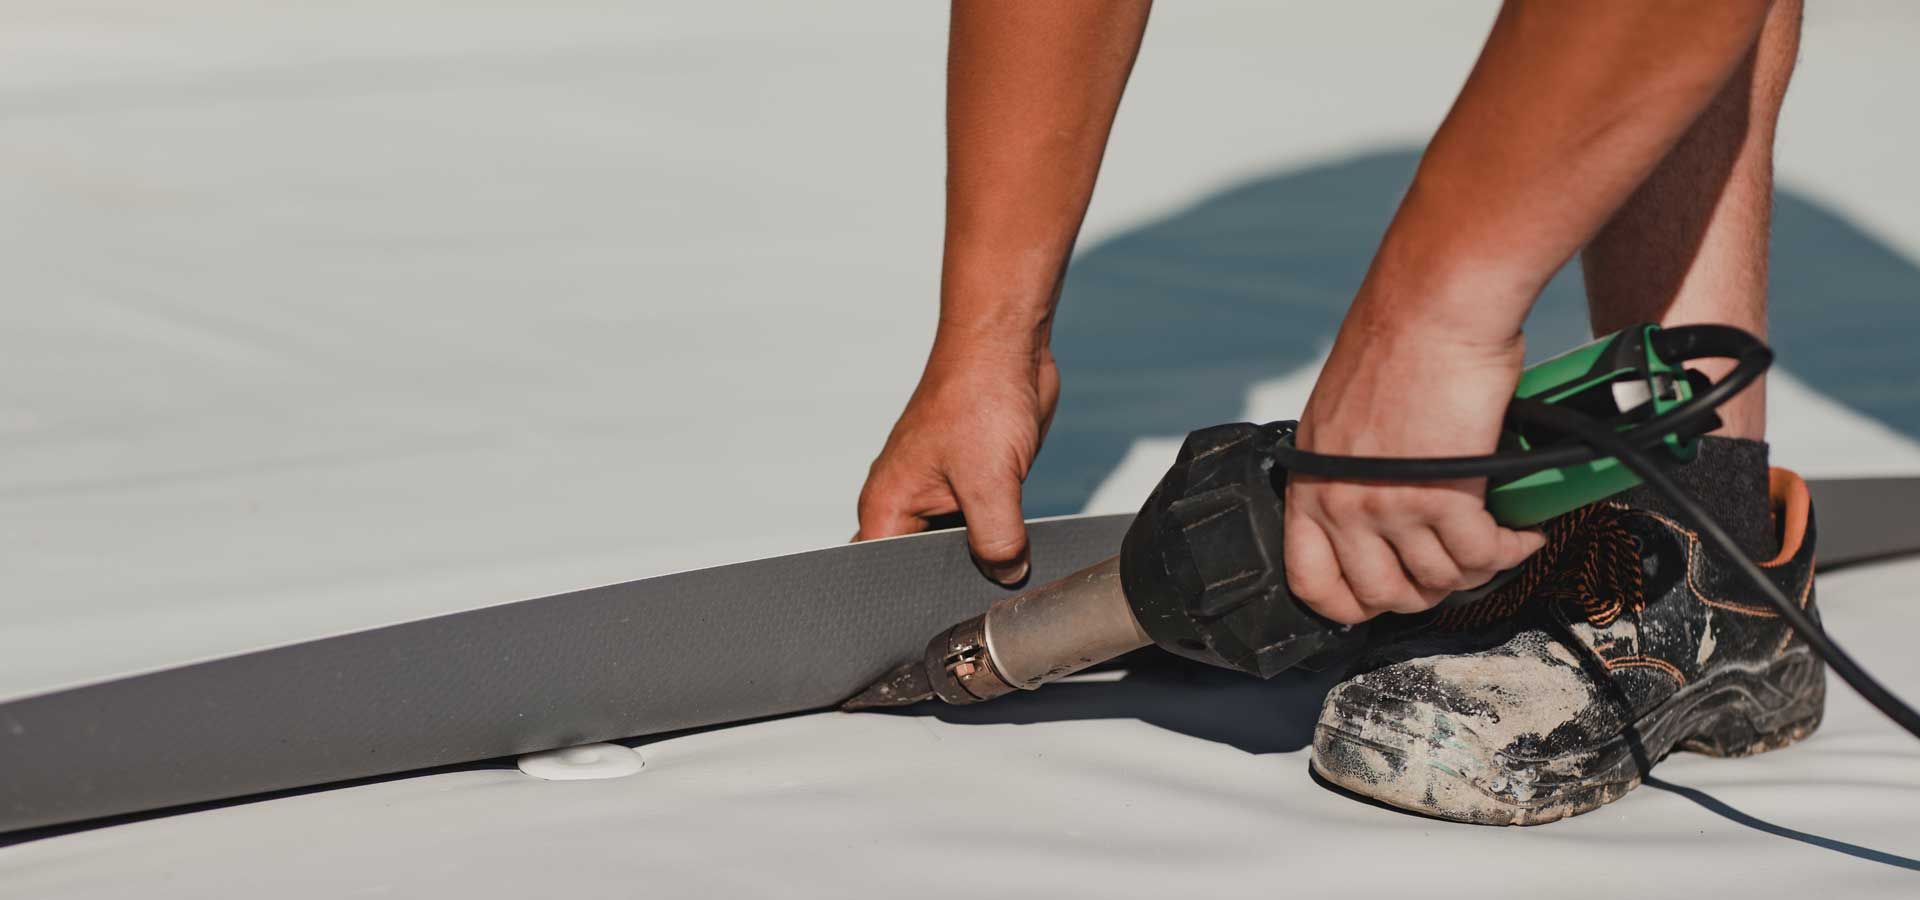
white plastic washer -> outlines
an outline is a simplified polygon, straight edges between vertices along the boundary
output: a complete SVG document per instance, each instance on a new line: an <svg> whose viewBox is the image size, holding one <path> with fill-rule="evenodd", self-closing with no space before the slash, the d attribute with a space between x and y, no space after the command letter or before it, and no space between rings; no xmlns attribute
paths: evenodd
<svg viewBox="0 0 1920 900"><path fill-rule="evenodd" d="M609 743L591 743L566 748L523 755L516 760L518 769L527 775L546 780L592 780L618 778L638 773L644 768L644 759L637 749Z"/></svg>

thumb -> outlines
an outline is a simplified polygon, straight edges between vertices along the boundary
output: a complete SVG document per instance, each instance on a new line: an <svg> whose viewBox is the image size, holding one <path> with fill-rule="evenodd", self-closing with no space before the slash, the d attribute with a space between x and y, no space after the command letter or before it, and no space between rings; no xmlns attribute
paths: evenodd
<svg viewBox="0 0 1920 900"><path fill-rule="evenodd" d="M1003 585L1014 585L1026 578L1030 569L1028 538L1020 505L1021 491L1018 481L1004 484L956 484L955 493L966 521L969 545L977 565L986 576Z"/></svg>
<svg viewBox="0 0 1920 900"><path fill-rule="evenodd" d="M1515 530L1503 528L1500 540L1500 553L1502 560L1498 568L1502 570L1520 565L1536 552L1543 548L1546 542L1545 534L1536 530Z"/></svg>

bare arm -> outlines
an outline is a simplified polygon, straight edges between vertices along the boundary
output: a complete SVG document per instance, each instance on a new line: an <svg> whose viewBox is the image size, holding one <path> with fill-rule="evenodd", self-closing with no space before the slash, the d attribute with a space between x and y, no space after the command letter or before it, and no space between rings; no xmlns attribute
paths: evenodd
<svg viewBox="0 0 1920 900"><path fill-rule="evenodd" d="M941 302L943 334L987 337L998 344L1017 333L1028 351L1042 346L1067 260L1090 199L1110 130L1142 37L1150 4L1144 0L1029 3L1018 0L960 0L952 5L948 80L948 172L945 254Z"/></svg>
<svg viewBox="0 0 1920 900"><path fill-rule="evenodd" d="M1559 0L1510 0L1501 11L1470 77L1425 154L1412 189L1396 216L1375 266L1374 277L1417 288L1427 318L1484 337L1511 337L1550 276L1589 240L1659 163L1706 106L1755 42L1769 5L1765 0L1688 3L1630 0L1594 3Z"/></svg>
<svg viewBox="0 0 1920 900"><path fill-rule="evenodd" d="M1508 0L1473 71L1433 141L1354 302L1302 419L1301 443L1321 452L1395 456L1474 454L1494 449L1504 405L1517 380L1524 351L1519 327L1546 281L1611 217L1699 116L1754 42L1770 5L1765 0L1689 3L1631 0L1601 3ZM1483 481L1412 487L1302 480L1288 486L1287 572L1294 591L1329 617L1352 623L1389 610L1408 612L1428 608L1448 591L1478 583L1538 548L1539 537L1498 528L1483 508Z"/></svg>
<svg viewBox="0 0 1920 900"><path fill-rule="evenodd" d="M1019 493L1058 399L1059 379L1048 346L1052 316L1066 264L1090 198L1109 133L1146 24L1149 0L1029 3L1016 0L956 0L952 8L948 86L948 188L940 324L919 385L870 471L859 506L861 540L922 530L928 517L962 510L967 517L973 554L990 577L1009 583L1024 577L1029 561Z"/></svg>

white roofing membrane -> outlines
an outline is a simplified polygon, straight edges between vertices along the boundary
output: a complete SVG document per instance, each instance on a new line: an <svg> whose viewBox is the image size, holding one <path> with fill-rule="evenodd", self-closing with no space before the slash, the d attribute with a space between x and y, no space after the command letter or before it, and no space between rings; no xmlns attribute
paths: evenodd
<svg viewBox="0 0 1920 900"><path fill-rule="evenodd" d="M844 541L860 476L916 376L932 321L938 266L943 12L936 4L458 4L430 0L296 7L118 2L10 4L0 15L0 217L9 254L0 323L0 697L398 621ZM1836 682L1825 726L1804 744L1744 761L1675 756L1628 799L1571 821L1529 830L1447 825L1359 804L1314 785L1287 722L1296 682L1181 684L1146 675L1052 689L978 711L790 717L642 743L644 771L623 780L549 783L500 767L422 774L159 817L0 847L0 896L634 893L1166 896L1606 893L1909 896L1920 878L1920 750ZM1410 151L1438 119L1478 45L1492 6L1249 3L1161 4L1083 238L1085 284L1102 286L1100 260L1267 183L1312 195L1314 173ZM1920 298L1920 120L1906 115L1920 14L1899 3L1814 8L1779 147L1783 219L1775 282L1821 287L1817 310L1780 306L1772 403L1776 460L1811 475L1920 474L1908 408L1876 355L1890 313L1862 298ZM1888 683L1919 694L1917 563L1892 562L1823 577L1820 598L1832 631ZM1128 440L1064 419L1052 479L1081 435L1109 434L1093 473L1034 512L1123 511L1139 500L1180 428L1144 417ZM1192 420L1293 415L1327 334L1315 319L1269 369L1235 382Z"/></svg>

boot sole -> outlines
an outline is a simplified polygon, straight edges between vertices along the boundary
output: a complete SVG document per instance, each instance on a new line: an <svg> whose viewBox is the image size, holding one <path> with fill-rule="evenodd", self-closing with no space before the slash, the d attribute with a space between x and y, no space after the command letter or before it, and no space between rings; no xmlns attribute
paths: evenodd
<svg viewBox="0 0 1920 900"><path fill-rule="evenodd" d="M1723 666L1708 677L1687 686L1618 735L1597 746L1549 758L1519 759L1478 747L1470 728L1453 719L1445 729L1430 728L1415 720L1385 721L1378 705L1361 696L1354 702L1329 703L1315 729L1312 769L1339 787L1415 813L1454 821L1502 825L1539 825L1595 809L1636 788L1652 766L1676 749L1723 757L1746 756L1787 746L1809 736L1822 721L1825 693L1824 664L1802 644L1760 669Z"/></svg>

